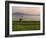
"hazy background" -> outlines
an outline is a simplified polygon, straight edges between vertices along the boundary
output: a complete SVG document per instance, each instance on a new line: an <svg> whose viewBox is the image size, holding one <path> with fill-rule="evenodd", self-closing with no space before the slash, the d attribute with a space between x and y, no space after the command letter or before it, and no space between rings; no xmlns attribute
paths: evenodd
<svg viewBox="0 0 46 38"><path fill-rule="evenodd" d="M21 17L23 20L24 21L40 21L40 7L25 7L13 6L12 9L12 20L17 20L18 22ZM22 16L23 16L24 17L22 17Z"/></svg>

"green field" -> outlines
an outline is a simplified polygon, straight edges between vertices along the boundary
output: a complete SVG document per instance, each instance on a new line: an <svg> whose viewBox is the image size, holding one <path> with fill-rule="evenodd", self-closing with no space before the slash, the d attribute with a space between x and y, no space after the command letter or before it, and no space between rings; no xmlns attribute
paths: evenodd
<svg viewBox="0 0 46 38"><path fill-rule="evenodd" d="M12 21L12 31L21 31L32 30L40 30L40 21L21 21L23 22L16 21Z"/></svg>

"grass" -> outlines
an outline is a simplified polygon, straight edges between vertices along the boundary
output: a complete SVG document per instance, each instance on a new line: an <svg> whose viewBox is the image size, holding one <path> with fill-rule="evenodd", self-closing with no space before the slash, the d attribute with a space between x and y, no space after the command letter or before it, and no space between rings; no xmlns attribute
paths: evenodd
<svg viewBox="0 0 46 38"><path fill-rule="evenodd" d="M40 22L38 21L29 21L31 22L27 21L29 22L25 21L21 22L21 23L17 21L13 21L12 27L12 31L21 31L32 30L40 30ZM18 23L19 23L19 24L18 25ZM29 24L28 25L28 23L29 23ZM33 23L33 24L32 25L32 23Z"/></svg>

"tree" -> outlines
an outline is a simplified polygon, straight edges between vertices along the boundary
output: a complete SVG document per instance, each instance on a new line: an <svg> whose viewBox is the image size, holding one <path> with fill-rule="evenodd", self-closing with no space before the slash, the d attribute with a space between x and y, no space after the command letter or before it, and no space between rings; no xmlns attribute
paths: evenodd
<svg viewBox="0 0 46 38"><path fill-rule="evenodd" d="M20 17L19 22L21 22L23 18L23 16L21 16L21 19Z"/></svg>

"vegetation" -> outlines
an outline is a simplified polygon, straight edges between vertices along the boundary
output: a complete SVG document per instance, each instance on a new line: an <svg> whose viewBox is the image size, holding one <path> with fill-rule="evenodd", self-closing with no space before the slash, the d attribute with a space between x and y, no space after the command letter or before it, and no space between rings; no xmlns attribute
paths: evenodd
<svg viewBox="0 0 46 38"><path fill-rule="evenodd" d="M13 21L12 24L12 30L15 31L21 31L32 30L40 30L40 22L38 21L20 21L22 22L17 21Z"/></svg>

